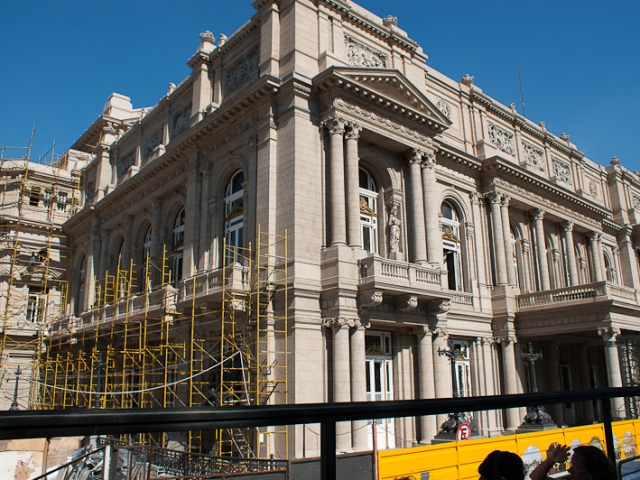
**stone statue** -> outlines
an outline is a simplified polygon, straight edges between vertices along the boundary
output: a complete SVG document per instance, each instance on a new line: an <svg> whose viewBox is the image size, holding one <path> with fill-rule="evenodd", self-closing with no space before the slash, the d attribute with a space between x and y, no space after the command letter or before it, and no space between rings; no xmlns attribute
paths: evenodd
<svg viewBox="0 0 640 480"><path fill-rule="evenodd" d="M400 233L402 223L398 216L398 203L393 202L390 207L390 211L388 220L389 232L389 249L390 253L399 253Z"/></svg>

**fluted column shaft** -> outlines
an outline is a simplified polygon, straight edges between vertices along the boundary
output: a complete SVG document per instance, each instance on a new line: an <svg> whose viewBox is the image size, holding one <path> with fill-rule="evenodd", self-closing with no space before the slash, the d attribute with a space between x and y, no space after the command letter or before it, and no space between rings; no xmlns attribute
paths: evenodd
<svg viewBox="0 0 640 480"><path fill-rule="evenodd" d="M570 286L577 286L580 282L578 274L573 235L573 222L567 220L563 225L565 240L565 245L569 271Z"/></svg>
<svg viewBox="0 0 640 480"><path fill-rule="evenodd" d="M515 338L509 337L502 341L503 351L503 371L505 383L505 393L509 395L518 393L516 370L517 370L517 366L515 356ZM521 423L519 408L512 408L507 410L507 430L515 431Z"/></svg>
<svg viewBox="0 0 640 480"><path fill-rule="evenodd" d="M360 228L360 215L359 176L358 139L362 128L359 124L351 123L347 126L346 133L346 204L347 221L348 245L354 247L361 247Z"/></svg>
<svg viewBox="0 0 640 480"><path fill-rule="evenodd" d="M513 258L514 258L513 245L511 239L511 234L509 214L508 208L510 197L503 195L500 205L504 242L506 265L508 283L515 286L517 284L516 273Z"/></svg>
<svg viewBox="0 0 640 480"><path fill-rule="evenodd" d="M343 139L344 129L344 122L334 118L328 122L330 137L329 186L329 200L331 208L331 245L342 245L346 244L346 239L345 186L344 151Z"/></svg>
<svg viewBox="0 0 640 480"><path fill-rule="evenodd" d="M604 280L602 272L601 263L601 257L602 257L599 246L599 238L601 234L597 232L592 232L589 236L590 241L590 245L593 263L594 273L596 282L600 282Z"/></svg>
<svg viewBox="0 0 640 480"><path fill-rule="evenodd" d="M435 398L434 369L433 341L431 329L427 326L416 330L416 334L418 338L419 374L419 393L421 399L428 399ZM428 444L438 432L438 427L435 416L421 416L421 429L422 435L420 443Z"/></svg>
<svg viewBox="0 0 640 480"><path fill-rule="evenodd" d="M356 320L355 327L351 329L350 361L351 365L351 402L357 402L366 401L366 366L365 343L365 329L367 325L363 324L360 320ZM353 449L359 451L366 450L368 447L367 437L368 433L366 426L368 422L365 420L357 420L352 422L352 435Z"/></svg>
<svg viewBox="0 0 640 480"><path fill-rule="evenodd" d="M410 174L411 194L410 199L412 215L412 232L414 256L413 262L417 263L427 263L424 219L423 196L421 181L421 170L422 152L416 149L412 149L408 155L410 163Z"/></svg>
<svg viewBox="0 0 640 480"><path fill-rule="evenodd" d="M440 204L437 200L436 193L437 181L436 183L435 163L436 157L432 151L425 152L422 164L422 184L426 234L427 261L431 264L441 266L443 259L442 234L442 230L440 226L439 213Z"/></svg>
<svg viewBox="0 0 640 480"><path fill-rule="evenodd" d="M598 334L603 338L604 342L605 359L607 372L608 386L614 388L623 386L620 365L617 343L617 338L621 331L617 328L602 328L598 330ZM624 398L611 398L612 415L614 419L619 418L625 418Z"/></svg>
<svg viewBox="0 0 640 480"><path fill-rule="evenodd" d="M494 193L490 195L491 207L491 212L492 228L494 237L495 255L497 271L497 285L504 285L509 282L507 273L505 251L505 247L504 230L502 222L500 205L502 197L499 193Z"/></svg>
<svg viewBox="0 0 640 480"><path fill-rule="evenodd" d="M340 403L347 403L351 401L350 357L349 334L349 322L343 318L334 318L326 321L325 325L331 328L333 337L333 402ZM350 422L338 422L336 425L336 447L338 451L347 451L351 450Z"/></svg>
<svg viewBox="0 0 640 480"><path fill-rule="evenodd" d="M534 213L536 242L538 261L541 289L543 291L550 289L550 283L548 261L546 251L543 220L544 212L539 209Z"/></svg>

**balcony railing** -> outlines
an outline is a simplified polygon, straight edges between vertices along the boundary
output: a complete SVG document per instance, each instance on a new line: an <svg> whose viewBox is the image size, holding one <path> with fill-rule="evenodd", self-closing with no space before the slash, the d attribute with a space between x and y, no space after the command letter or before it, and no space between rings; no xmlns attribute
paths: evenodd
<svg viewBox="0 0 640 480"><path fill-rule="evenodd" d="M518 308L522 309L576 301L591 301L601 298L610 298L616 300L620 300L632 303L639 303L639 296L637 290L621 285L615 284L608 282L598 282L595 283L549 290L541 292L536 292L524 294L518 296Z"/></svg>
<svg viewBox="0 0 640 480"><path fill-rule="evenodd" d="M441 278L444 273L441 269L430 266L425 266L388 259L372 255L365 258L360 261L360 279L361 283L366 284L371 283L376 284L381 283L389 285L391 287L425 289L423 288L441 290Z"/></svg>

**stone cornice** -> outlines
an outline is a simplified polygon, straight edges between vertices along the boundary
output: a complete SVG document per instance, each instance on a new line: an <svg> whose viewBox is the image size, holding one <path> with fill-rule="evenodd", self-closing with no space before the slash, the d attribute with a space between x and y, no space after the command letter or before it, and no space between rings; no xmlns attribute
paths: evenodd
<svg viewBox="0 0 640 480"><path fill-rule="evenodd" d="M492 175L499 173L526 183L545 193L545 197L550 194L555 197L574 204L579 207L599 217L598 223L603 219L612 219L612 212L605 210L591 202L579 198L573 193L565 189L556 186L541 178L532 176L529 172L515 165L509 163L497 157L493 157L484 162L485 174ZM496 178L493 180L500 180L500 178ZM501 182L493 182L497 184Z"/></svg>
<svg viewBox="0 0 640 480"><path fill-rule="evenodd" d="M437 143L437 147L436 154L442 158L453 161L467 168L477 171L482 170L482 162L475 158L465 153L458 151L454 148L436 141Z"/></svg>
<svg viewBox="0 0 640 480"><path fill-rule="evenodd" d="M584 154L563 140L552 134L542 127L533 124L524 117L500 104L496 103L493 99L482 92L472 89L469 94L469 97L472 102L476 102L484 106L487 111L492 113L501 118L515 127L516 126L534 137L568 156L581 160L584 158Z"/></svg>
<svg viewBox="0 0 640 480"><path fill-rule="evenodd" d="M264 97L278 93L279 80L274 77L266 75L262 77L211 114L206 116L202 121L191 127L167 145L167 149L164 155L142 167L138 173L118 185L115 190L95 204L93 209L86 207L64 224L66 230L71 229L97 214L101 217L116 204L121 204L123 199L131 193L136 191L140 185L152 179L176 164L176 162L185 156L204 138L209 137L214 130L224 128L238 118L255 109L255 104Z"/></svg>
<svg viewBox="0 0 640 480"><path fill-rule="evenodd" d="M341 1L337 0L319 0L332 9L338 12L353 24L384 41L397 45L408 51L414 53L420 48L418 44L409 38L401 34L395 30L373 22L368 18L357 12Z"/></svg>

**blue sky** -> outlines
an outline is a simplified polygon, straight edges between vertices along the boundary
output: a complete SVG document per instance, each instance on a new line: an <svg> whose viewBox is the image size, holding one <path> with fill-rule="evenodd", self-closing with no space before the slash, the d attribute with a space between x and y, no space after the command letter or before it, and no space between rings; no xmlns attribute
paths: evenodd
<svg viewBox="0 0 640 480"><path fill-rule="evenodd" d="M428 64L458 81L466 72L475 76L475 84L503 104L516 103L521 112L517 68L521 70L526 116L537 123L544 120L548 129L559 136L564 131L589 158L606 166L613 155L622 158L622 164L631 170L640 170L640 9L639 0L375 0L360 0L359 4L381 16L396 15L400 26L429 54ZM199 45L198 33L208 30L229 35L254 14L251 0L192 0L185 2L158 0L6 0L0 7L0 145L28 145L34 121L36 129L32 159L44 154L56 140L56 152L63 153L99 115L109 95L114 91L131 97L135 108L154 105L167 90L169 82L179 83L189 72L186 62Z"/></svg>

